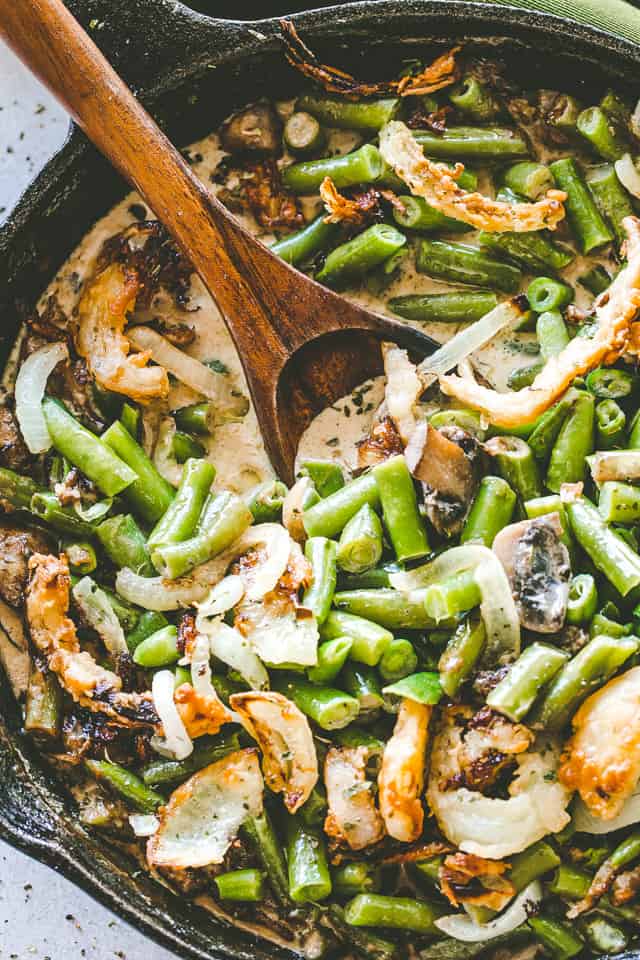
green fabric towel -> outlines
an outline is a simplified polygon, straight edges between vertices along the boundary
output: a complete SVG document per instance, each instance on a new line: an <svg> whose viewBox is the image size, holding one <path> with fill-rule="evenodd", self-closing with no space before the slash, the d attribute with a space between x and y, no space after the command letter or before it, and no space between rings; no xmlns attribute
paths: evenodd
<svg viewBox="0 0 640 960"><path fill-rule="evenodd" d="M501 5L537 10L556 15L585 24L595 26L611 34L640 44L640 11L623 0L485 0Z"/></svg>

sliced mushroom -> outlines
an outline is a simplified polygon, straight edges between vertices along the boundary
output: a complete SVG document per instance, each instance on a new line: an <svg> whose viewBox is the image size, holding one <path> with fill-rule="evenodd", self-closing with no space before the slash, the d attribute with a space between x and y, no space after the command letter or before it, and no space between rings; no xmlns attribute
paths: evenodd
<svg viewBox="0 0 640 960"><path fill-rule="evenodd" d="M46 540L42 534L32 531L28 531L3 520L0 524L0 597L11 606L16 607L22 604L28 577L28 558L35 553L47 553L49 548Z"/></svg>
<svg viewBox="0 0 640 960"><path fill-rule="evenodd" d="M231 153L248 151L266 154L273 154L279 152L281 148L281 122L272 107L267 103L256 103L235 114L227 123L221 131L221 141L223 148Z"/></svg>
<svg viewBox="0 0 640 960"><path fill-rule="evenodd" d="M507 573L518 608L521 624L527 629L541 633L554 633L561 629L565 621L571 573L570 559L566 546L559 540L562 529L559 515L554 513L534 519L512 524L502 530L494 540L493 547Z"/></svg>
<svg viewBox="0 0 640 960"><path fill-rule="evenodd" d="M0 466L19 471L24 470L31 460L31 456L22 437L15 417L12 411L6 406L0 406Z"/></svg>
<svg viewBox="0 0 640 960"><path fill-rule="evenodd" d="M422 831L424 816L422 799L428 730L433 708L405 698L401 702L393 735L386 744L378 778L380 811L389 835L398 840L409 843L418 839Z"/></svg>
<svg viewBox="0 0 640 960"><path fill-rule="evenodd" d="M329 812L324 825L325 832L339 842L345 843L353 850L361 850L378 842L384 835L384 824L375 804L371 783L365 777L368 752L365 747L332 747L327 754L324 767L324 776Z"/></svg>
<svg viewBox="0 0 640 960"><path fill-rule="evenodd" d="M390 457L403 452L403 444L400 436L391 417L386 415L375 421L366 437L357 443L358 470L363 470L382 462Z"/></svg>
<svg viewBox="0 0 640 960"><path fill-rule="evenodd" d="M230 699L231 706L239 715L244 726L259 744L263 754L263 770L266 782L273 792L284 794L284 802L290 813L294 813L308 798L318 779L318 763L312 733L307 719L297 706L281 694L270 691L251 691L234 694Z"/></svg>
<svg viewBox="0 0 640 960"><path fill-rule="evenodd" d="M459 533L469 510L479 481L482 452L478 441L459 427L448 427L438 430L427 423L425 441L413 474L424 486L426 508L429 519L438 532L449 537Z"/></svg>

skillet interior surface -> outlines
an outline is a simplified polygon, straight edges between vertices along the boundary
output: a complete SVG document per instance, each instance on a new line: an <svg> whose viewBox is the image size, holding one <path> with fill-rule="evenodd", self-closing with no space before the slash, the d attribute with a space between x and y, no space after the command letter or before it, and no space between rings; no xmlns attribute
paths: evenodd
<svg viewBox="0 0 640 960"><path fill-rule="evenodd" d="M98 44L177 144L187 144L208 133L236 107L264 95L291 95L292 73L281 53L276 19L245 23L207 18L171 0L70 0L68 7L92 33ZM468 38L508 59L516 76L535 87L543 76L544 86L577 92L609 82L619 87L633 82L640 62L640 48L589 28L546 15L486 4L432 0L381 0L308 12L293 17L301 33L325 59L365 76L393 72L400 60L425 54L432 43ZM65 874L133 924L187 958L252 957L262 960L289 954L219 922L160 887L110 845L84 831L56 781L45 770L33 745L21 734L20 712L0 669L0 836ZM31 309L53 275L90 226L126 192L124 183L76 130L28 191L0 233L0 361L3 365L25 312Z"/></svg>

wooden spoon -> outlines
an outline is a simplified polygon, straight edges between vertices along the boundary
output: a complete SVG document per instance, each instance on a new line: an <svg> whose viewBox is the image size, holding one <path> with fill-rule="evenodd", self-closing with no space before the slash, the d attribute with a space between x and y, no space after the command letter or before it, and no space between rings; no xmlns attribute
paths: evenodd
<svg viewBox="0 0 640 960"><path fill-rule="evenodd" d="M380 341L394 341L424 356L439 346L432 339L410 327L370 313L326 289L280 260L246 231L215 197L208 192L63 4L58 0L0 0L0 35L59 100L93 142L135 188L174 237L202 279L222 313L242 361L266 448L275 471L289 483L293 478L296 450L302 433L316 414L381 369Z"/></svg>

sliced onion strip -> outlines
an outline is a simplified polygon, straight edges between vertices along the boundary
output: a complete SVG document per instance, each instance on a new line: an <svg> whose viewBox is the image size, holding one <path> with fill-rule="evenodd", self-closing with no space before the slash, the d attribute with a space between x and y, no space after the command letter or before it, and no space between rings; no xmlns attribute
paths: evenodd
<svg viewBox="0 0 640 960"><path fill-rule="evenodd" d="M122 568L116 576L116 590L123 598L148 610L164 612L191 606L205 598L210 590L211 584L192 577L173 580L167 580L161 577L145 578L128 568Z"/></svg>
<svg viewBox="0 0 640 960"><path fill-rule="evenodd" d="M595 835L604 835L624 828L640 822L640 782L635 788L633 793L625 803L620 813L613 819L605 820L595 816L591 813L585 803L579 797L575 802L572 812L572 821L577 831Z"/></svg>
<svg viewBox="0 0 640 960"><path fill-rule="evenodd" d="M21 433L30 452L36 454L46 452L51 446L51 441L42 409L42 402L48 378L58 364L69 356L66 343L56 342L44 346L29 355L19 369L15 382L15 414Z"/></svg>
<svg viewBox="0 0 640 960"><path fill-rule="evenodd" d="M636 198L640 198L640 173L631 155L628 152L619 159L614 164L616 175L624 187Z"/></svg>
<svg viewBox="0 0 640 960"><path fill-rule="evenodd" d="M240 632L219 619L209 620L199 615L196 619L196 630L207 638L210 652L233 670L237 671L253 690L267 689L269 685L269 679L267 671L247 640Z"/></svg>
<svg viewBox="0 0 640 960"><path fill-rule="evenodd" d="M229 575L214 586L204 601L198 605L199 614L204 617L222 616L238 604L245 594L245 587L241 577L236 575Z"/></svg>
<svg viewBox="0 0 640 960"><path fill-rule="evenodd" d="M95 582L91 577L85 576L74 585L72 589L73 598L87 623L100 637L111 656L117 656L129 653L122 627L106 594Z"/></svg>
<svg viewBox="0 0 640 960"><path fill-rule="evenodd" d="M470 916L459 913L445 916L434 921L435 926L446 935L463 942L481 942L490 940L513 931L527 920L529 904L538 904L542 899L542 888L540 882L536 880L526 887L499 916L485 924L478 924L473 921Z"/></svg>
<svg viewBox="0 0 640 960"><path fill-rule="evenodd" d="M438 350L423 360L417 369L420 375L440 375L451 371L476 350L483 346L508 325L516 322L523 317L523 310L516 298L500 304L480 319L456 334Z"/></svg>
<svg viewBox="0 0 640 960"><path fill-rule="evenodd" d="M152 747L163 756L178 760L186 759L193 751L193 745L177 709L174 698L174 691L175 681L173 673L168 670L160 670L154 675L152 683L152 693L155 709L162 724L164 737L154 736L151 740Z"/></svg>

